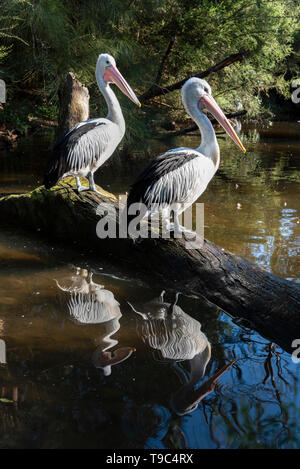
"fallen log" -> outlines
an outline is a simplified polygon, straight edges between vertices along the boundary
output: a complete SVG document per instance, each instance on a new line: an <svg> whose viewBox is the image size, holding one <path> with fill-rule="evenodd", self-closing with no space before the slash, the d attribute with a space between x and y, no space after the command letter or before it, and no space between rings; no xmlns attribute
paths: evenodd
<svg viewBox="0 0 300 469"><path fill-rule="evenodd" d="M253 328L289 352L293 351L292 342L300 337L300 286L293 282L282 279L266 271L259 266L206 240L201 248L187 249L185 239L144 239L134 243L131 238L99 239L96 233L96 226L100 219L108 213L110 219L118 225L118 202L114 195L99 188L102 192L101 196L91 192L78 193L75 189L74 180L70 178L50 190L40 187L29 193L0 197L0 220L7 226L17 226L54 240L66 242L69 246L73 243L94 251L98 258L108 258L129 270L133 270L142 276L151 279L151 284L206 298L235 318L243 318Z"/></svg>

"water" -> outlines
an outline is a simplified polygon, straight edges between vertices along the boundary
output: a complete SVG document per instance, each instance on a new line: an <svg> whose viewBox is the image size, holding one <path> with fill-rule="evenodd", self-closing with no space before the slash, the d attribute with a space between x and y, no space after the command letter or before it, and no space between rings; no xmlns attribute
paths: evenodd
<svg viewBox="0 0 300 469"><path fill-rule="evenodd" d="M241 327L222 311L203 300L180 295L175 306L175 292L168 291L161 297L161 292L131 277L117 266L19 233L15 230L0 234L0 424L0 448L248 448L300 448L300 427L297 416L300 405L299 367L288 354L255 332ZM201 199L205 204L205 236L221 246L256 262L279 276L299 283L299 218L300 140L293 134L286 139L282 123L280 139L268 134L258 141L254 135L246 141L246 157L227 140L220 140L222 162L218 173ZM12 152L0 154L1 193L23 192L35 187L41 182L52 134L25 139ZM139 151L130 157L119 154L97 174L96 181L115 193L125 193L131 182L152 156L165 149L177 146L197 146L198 137L183 137L171 143L150 142L142 155Z"/></svg>

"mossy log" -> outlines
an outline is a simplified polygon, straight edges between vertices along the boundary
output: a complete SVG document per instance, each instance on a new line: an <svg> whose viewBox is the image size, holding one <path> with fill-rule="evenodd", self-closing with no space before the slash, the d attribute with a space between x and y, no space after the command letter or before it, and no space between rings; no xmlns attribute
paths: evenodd
<svg viewBox="0 0 300 469"><path fill-rule="evenodd" d="M185 239L143 239L137 243L130 239L99 239L96 233L96 226L99 220L99 207L118 222L118 202L115 196L99 188L104 195L98 195L89 191L79 194L75 188L74 179L70 178L50 190L40 187L31 192L18 195L8 195L0 198L0 218L6 226L16 225L52 239L93 249L99 258L108 258L144 277L151 279L151 283L186 293L204 297L233 317L246 320L247 324L289 352L293 351L292 340L300 338L300 286L293 282L279 278L246 259L231 253L207 240L199 249L187 249Z"/></svg>

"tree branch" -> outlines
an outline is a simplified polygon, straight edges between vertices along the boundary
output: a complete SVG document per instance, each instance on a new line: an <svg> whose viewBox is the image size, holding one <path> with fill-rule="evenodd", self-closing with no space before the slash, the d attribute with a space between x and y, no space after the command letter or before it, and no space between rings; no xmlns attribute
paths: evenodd
<svg viewBox="0 0 300 469"><path fill-rule="evenodd" d="M173 137L186 134L193 131L198 130L198 126L197 125L193 125L176 131L164 133L161 133L157 136L162 137ZM226 115L227 118L233 118L241 116L246 114L247 112L246 110L242 110L240 111L228 113ZM214 124L218 122L214 119L211 120L212 124Z"/></svg>
<svg viewBox="0 0 300 469"><path fill-rule="evenodd" d="M186 81L191 77L189 76L180 81L166 87L162 87L157 84L152 85L149 90L144 93L140 98L140 101L143 102L147 101L155 97L160 96L181 88ZM242 61L244 57L249 54L249 51L242 51L236 54L233 54L225 59L204 71L198 74L192 75L199 78L204 78L209 75L218 71L238 61Z"/></svg>
<svg viewBox="0 0 300 469"><path fill-rule="evenodd" d="M168 47L160 65L155 82L155 84L151 87L155 87L159 85L161 81L164 70L168 59L174 47L176 40L176 36L172 37L169 43Z"/></svg>

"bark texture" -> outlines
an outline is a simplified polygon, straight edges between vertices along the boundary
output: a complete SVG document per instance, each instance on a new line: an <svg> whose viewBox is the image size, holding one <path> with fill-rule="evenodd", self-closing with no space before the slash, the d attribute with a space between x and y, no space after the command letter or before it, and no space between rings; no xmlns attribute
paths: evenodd
<svg viewBox="0 0 300 469"><path fill-rule="evenodd" d="M89 119L89 92L87 88L76 79L73 73L69 72L62 86L59 91L59 99L60 109L57 136L58 136L70 129L79 122Z"/></svg>

